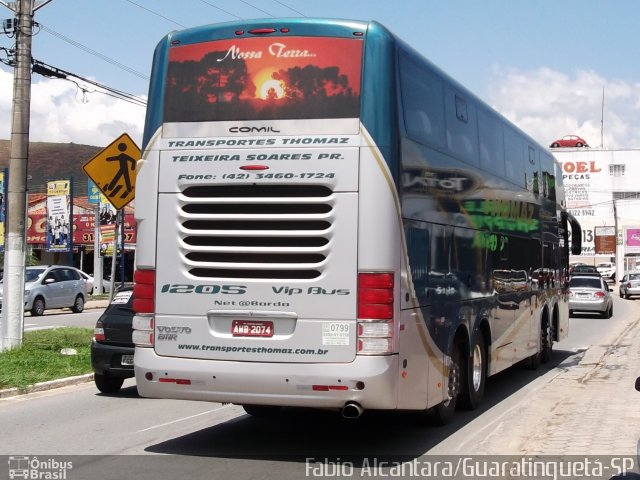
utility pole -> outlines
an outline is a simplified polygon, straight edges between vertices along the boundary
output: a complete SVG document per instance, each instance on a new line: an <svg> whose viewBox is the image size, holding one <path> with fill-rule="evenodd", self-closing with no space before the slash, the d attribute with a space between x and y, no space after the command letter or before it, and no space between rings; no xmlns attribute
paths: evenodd
<svg viewBox="0 0 640 480"><path fill-rule="evenodd" d="M614 221L616 237L615 260L616 277L615 278L616 282L619 282L622 277L624 276L625 272L624 257L625 253L624 248L624 240L619 243L618 219L617 204L616 199L614 197L613 201L613 205Z"/></svg>
<svg viewBox="0 0 640 480"><path fill-rule="evenodd" d="M16 43L12 119L10 146L9 175L7 205L6 244L4 273L4 293L2 313L0 350L4 351L21 345L23 336L24 316L24 280L26 257L27 180L29 140L31 83L31 55L33 24L33 18L35 11L52 1L19 0L11 3L1 0L0 3L15 13L15 35Z"/></svg>

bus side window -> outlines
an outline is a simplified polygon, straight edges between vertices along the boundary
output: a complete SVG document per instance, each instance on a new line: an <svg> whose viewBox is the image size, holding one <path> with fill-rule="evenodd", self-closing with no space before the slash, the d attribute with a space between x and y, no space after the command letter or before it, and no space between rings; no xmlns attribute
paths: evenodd
<svg viewBox="0 0 640 480"><path fill-rule="evenodd" d="M553 158L545 152L541 152L540 156L541 162L540 160L543 179L542 192L545 197L553 201L556 201L556 179Z"/></svg>
<svg viewBox="0 0 640 480"><path fill-rule="evenodd" d="M502 127L496 116L491 114L483 109L479 109L478 113L480 165L484 169L489 172L497 174L499 176L504 177L505 173L504 146Z"/></svg>
<svg viewBox="0 0 640 480"><path fill-rule="evenodd" d="M429 303L429 274L431 267L429 254L431 246L430 241L429 228L428 224L415 222L411 225L407 225L406 232L407 245L410 268L411 268L412 281L418 301L420 305L425 305Z"/></svg>
<svg viewBox="0 0 640 480"><path fill-rule="evenodd" d="M447 89L446 96L446 130L447 146L450 151L464 160L475 165L478 164L477 143L477 132L476 128L477 122L475 106L459 94L451 90Z"/></svg>
<svg viewBox="0 0 640 480"><path fill-rule="evenodd" d="M510 128L505 126L504 129L505 156L505 169L507 179L519 186L526 189L523 159L523 143L520 135Z"/></svg>
<svg viewBox="0 0 640 480"><path fill-rule="evenodd" d="M423 144L433 144L440 147L444 147L444 121L443 88L442 81L424 67L418 65L401 55L400 68L401 88L406 132L409 137Z"/></svg>
<svg viewBox="0 0 640 480"><path fill-rule="evenodd" d="M525 165L525 176L526 188L531 192L538 195L542 189L540 184L541 182L539 169L538 167L539 163L537 159L537 152L535 148L527 144L526 145L525 158L528 158L524 165Z"/></svg>

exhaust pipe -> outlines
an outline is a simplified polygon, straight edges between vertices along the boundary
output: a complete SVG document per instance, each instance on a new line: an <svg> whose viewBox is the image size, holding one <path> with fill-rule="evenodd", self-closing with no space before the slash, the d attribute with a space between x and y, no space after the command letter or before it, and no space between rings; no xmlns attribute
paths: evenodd
<svg viewBox="0 0 640 480"><path fill-rule="evenodd" d="M347 402L342 410L342 417L348 419L356 419L361 416L363 412L363 408L356 402Z"/></svg>

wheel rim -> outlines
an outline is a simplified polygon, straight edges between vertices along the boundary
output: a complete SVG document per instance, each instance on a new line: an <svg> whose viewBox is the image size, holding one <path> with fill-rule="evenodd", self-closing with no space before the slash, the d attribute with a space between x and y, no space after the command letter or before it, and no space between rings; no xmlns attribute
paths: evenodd
<svg viewBox="0 0 640 480"><path fill-rule="evenodd" d="M542 324L541 331L541 343L542 349L543 351L548 349L549 348L549 344L548 331L547 332L548 327L546 322Z"/></svg>
<svg viewBox="0 0 640 480"><path fill-rule="evenodd" d="M44 305L43 301L38 299L37 301L36 299L36 304L35 309L38 315L41 315L44 311Z"/></svg>
<svg viewBox="0 0 640 480"><path fill-rule="evenodd" d="M483 371L482 352L480 345L475 345L473 353L472 364L472 382L474 391L479 391L481 384L483 375Z"/></svg>
<svg viewBox="0 0 640 480"><path fill-rule="evenodd" d="M458 366L456 360L452 359L451 358L449 367L448 384L448 395L450 400L456 397L458 392L458 385L459 373Z"/></svg>

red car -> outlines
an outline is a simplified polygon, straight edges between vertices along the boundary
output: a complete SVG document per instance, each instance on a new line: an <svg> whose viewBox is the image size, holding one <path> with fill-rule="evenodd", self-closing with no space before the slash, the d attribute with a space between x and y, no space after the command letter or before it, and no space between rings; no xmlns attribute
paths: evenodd
<svg viewBox="0 0 640 480"><path fill-rule="evenodd" d="M578 136L574 135L566 135L560 139L553 142L550 146L550 148L569 147L589 147L585 140Z"/></svg>

